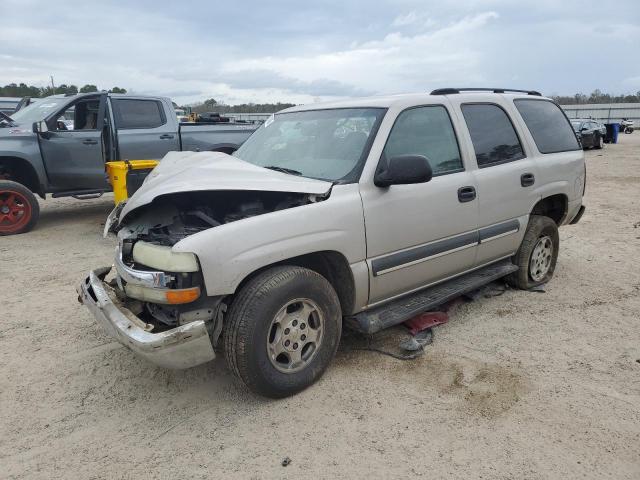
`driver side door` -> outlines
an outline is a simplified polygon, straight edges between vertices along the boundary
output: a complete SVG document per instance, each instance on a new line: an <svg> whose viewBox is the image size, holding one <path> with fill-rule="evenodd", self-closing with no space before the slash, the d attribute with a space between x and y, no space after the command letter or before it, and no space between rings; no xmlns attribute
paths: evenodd
<svg viewBox="0 0 640 480"><path fill-rule="evenodd" d="M417 290L470 269L474 264L478 241L478 204L474 177L465 167L449 111L444 105L427 105L407 109L399 114L391 130L381 157L379 168L392 157L402 155L421 155L427 157L433 172L433 178L429 182L380 188L371 183L360 185L366 225L367 259L370 275L370 305Z"/></svg>
<svg viewBox="0 0 640 480"><path fill-rule="evenodd" d="M50 183L54 192L86 190L110 189L105 175L103 125L105 120L106 94L84 97L69 105L47 120L48 132L39 134L39 143Z"/></svg>

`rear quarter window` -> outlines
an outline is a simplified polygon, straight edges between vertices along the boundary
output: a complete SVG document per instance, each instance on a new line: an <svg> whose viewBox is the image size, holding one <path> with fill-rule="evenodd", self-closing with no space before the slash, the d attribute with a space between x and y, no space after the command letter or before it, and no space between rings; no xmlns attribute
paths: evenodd
<svg viewBox="0 0 640 480"><path fill-rule="evenodd" d="M123 99L114 99L113 102L115 118L117 128L123 129L156 128L161 126L166 123L163 110L162 105L159 101L151 100Z"/></svg>
<svg viewBox="0 0 640 480"><path fill-rule="evenodd" d="M534 140L539 151L544 154L555 153L580 149L574 130L560 107L551 101L541 100L520 99L514 101L516 107L522 117Z"/></svg>

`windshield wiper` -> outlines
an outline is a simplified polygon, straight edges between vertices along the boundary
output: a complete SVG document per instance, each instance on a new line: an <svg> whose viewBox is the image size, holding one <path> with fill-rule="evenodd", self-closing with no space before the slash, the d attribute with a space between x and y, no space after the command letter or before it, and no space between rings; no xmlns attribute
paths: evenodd
<svg viewBox="0 0 640 480"><path fill-rule="evenodd" d="M278 166L266 166L262 168L264 168L269 169L280 172L298 176L302 176L302 173L296 170Z"/></svg>

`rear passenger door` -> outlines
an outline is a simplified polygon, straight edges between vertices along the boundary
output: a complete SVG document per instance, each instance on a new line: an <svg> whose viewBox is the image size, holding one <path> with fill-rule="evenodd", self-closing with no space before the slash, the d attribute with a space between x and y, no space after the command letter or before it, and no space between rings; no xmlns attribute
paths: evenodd
<svg viewBox="0 0 640 480"><path fill-rule="evenodd" d="M433 170L433 177L429 182L380 188L371 183L361 184L360 188L365 216L367 247L367 261L370 272L370 305L412 291L472 268L477 244L477 208L473 175L465 170L455 131L447 108L442 105L429 105L409 108L399 113L389 134L377 168L385 169L389 158L402 155L413 154L426 156Z"/></svg>
<svg viewBox="0 0 640 480"><path fill-rule="evenodd" d="M474 173L478 189L479 223L479 244L475 264L479 266L513 254L518 248L524 234L530 210L535 203L537 195L535 185L538 172L535 159L525 151L521 137L517 131L505 105L494 103L463 103L460 107L475 154L478 168Z"/></svg>
<svg viewBox="0 0 640 480"><path fill-rule="evenodd" d="M119 156L121 160L147 159L161 159L167 152L179 150L179 141L176 123L173 119L167 119L164 110L162 102L156 99L117 98L111 98L111 103L117 134L119 150Z"/></svg>

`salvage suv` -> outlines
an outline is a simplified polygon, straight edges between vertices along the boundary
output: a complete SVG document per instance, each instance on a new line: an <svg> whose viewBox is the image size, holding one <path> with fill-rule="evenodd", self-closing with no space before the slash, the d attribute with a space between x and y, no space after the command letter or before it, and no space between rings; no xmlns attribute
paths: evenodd
<svg viewBox="0 0 640 480"><path fill-rule="evenodd" d="M270 118L234 154L170 152L125 205L111 213L106 226L118 236L114 266L93 270L78 289L81 300L111 335L142 357L166 368L185 368L207 362L222 350L232 371L256 393L281 398L306 388L320 377L336 352L343 325L367 334L395 325L465 292L503 277L513 286L527 290L552 279L559 249L558 226L579 222L586 179L584 155L569 121L557 104L534 91L447 88L424 94L368 98L290 108Z"/></svg>

